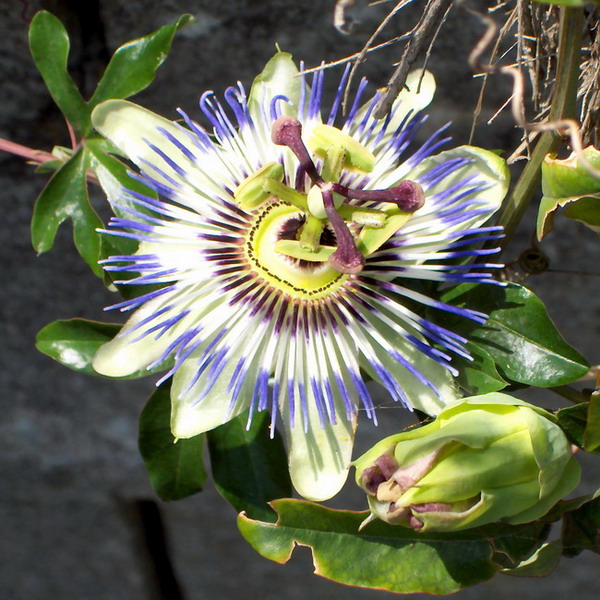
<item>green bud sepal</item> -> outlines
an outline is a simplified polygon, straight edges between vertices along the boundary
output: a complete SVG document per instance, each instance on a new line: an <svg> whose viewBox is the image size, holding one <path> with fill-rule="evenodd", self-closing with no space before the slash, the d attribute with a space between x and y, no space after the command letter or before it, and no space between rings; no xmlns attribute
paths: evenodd
<svg viewBox="0 0 600 600"><path fill-rule="evenodd" d="M579 466L572 456L570 444L551 413L499 392L464 399L448 406L433 422L416 429L388 437L355 461L357 484L366 491L372 515L389 523L395 523L423 531L448 531L465 529L501 520L513 524L528 522L543 516L558 500L576 487L580 476Z"/></svg>

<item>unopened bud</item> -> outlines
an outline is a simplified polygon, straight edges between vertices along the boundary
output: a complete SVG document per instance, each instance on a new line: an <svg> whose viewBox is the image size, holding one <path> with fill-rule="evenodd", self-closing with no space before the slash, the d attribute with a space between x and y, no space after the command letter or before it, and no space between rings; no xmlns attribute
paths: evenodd
<svg viewBox="0 0 600 600"><path fill-rule="evenodd" d="M453 531L479 526L496 521L518 524L535 520L544 515L557 501L575 488L580 478L579 466L572 456L570 444L551 413L502 393L492 393L464 399L449 406L438 415L435 421L416 429L388 437L355 461L357 484L366 491L372 515L389 523L399 524L421 531Z"/></svg>

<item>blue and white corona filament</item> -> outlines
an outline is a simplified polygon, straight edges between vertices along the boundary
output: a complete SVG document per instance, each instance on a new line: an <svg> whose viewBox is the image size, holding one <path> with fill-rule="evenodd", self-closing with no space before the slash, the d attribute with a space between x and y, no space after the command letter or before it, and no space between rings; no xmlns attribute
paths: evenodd
<svg viewBox="0 0 600 600"><path fill-rule="evenodd" d="M310 87L286 53L278 53L255 82L248 100L241 86L226 90L223 103L207 92L199 103L211 126L206 130L182 113L184 123L171 122L129 102L117 100L101 104L93 113L94 126L140 168L137 177L159 196L126 191L108 193L115 210L109 233L136 239L140 246L134 255L112 257L102 262L110 274L125 273L121 284L151 285L149 293L113 307L134 312L118 336L98 351L93 368L105 375L122 376L172 360L172 430L176 438L187 438L218 426L244 411L270 411L273 429L280 414L287 437L291 477L298 492L317 501L334 495L346 479L359 406L374 420L376 416L362 372L383 384L397 402L434 414L460 394L453 383L452 355L468 356L463 338L423 317L418 306L456 313L483 323L485 314L445 305L414 288L414 280L441 282L490 282L493 265L481 261L480 242L499 237L499 228L483 226L498 207L507 188L506 168L496 154L467 146L433 155L447 140L440 129L417 150L410 146L425 117L418 112L430 101L434 84L430 74L424 74L421 94L404 90L387 120L375 121L370 114L378 97L360 105L366 83L361 84L348 116L338 115L344 77L331 110L321 113L322 72L315 75Z"/></svg>

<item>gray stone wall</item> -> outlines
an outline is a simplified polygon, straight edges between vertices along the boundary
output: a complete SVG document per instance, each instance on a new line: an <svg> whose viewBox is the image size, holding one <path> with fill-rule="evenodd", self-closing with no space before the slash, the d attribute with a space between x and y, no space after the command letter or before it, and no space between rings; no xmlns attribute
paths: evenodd
<svg viewBox="0 0 600 600"><path fill-rule="evenodd" d="M154 498L136 447L136 421L153 381L122 382L90 378L66 370L34 350L35 332L52 320L74 316L103 319L102 307L114 301L74 254L68 226L62 228L53 251L37 259L27 235L33 202L45 182L18 159L0 154L2 281L2 418L0 422L0 458L2 478L0 489L0 597L12 600L153 600L161 597L142 534L135 501ZM73 35L73 74L89 94L108 55L121 43L174 20L183 12L192 12L199 21L178 34L169 60L159 73L155 84L136 100L172 118L177 105L194 115L198 95L207 88L219 91L239 79L247 85L273 52L275 43L312 65L357 51L391 4L368 8L359 0L360 23L352 36L343 36L330 25L334 1L248 0L93 0L1 1L0 6L0 136L44 149L69 142L61 118L50 100L27 52L26 21L39 8L49 8L62 18ZM235 513L208 484L203 494L161 507L176 573L187 600L254 598L283 600L384 597L381 592L342 588L312 575L309 552L301 548L285 568L260 558L241 538L235 527ZM439 82L438 99L432 110L432 126L454 118L454 138L464 143L477 88L464 61L470 44L477 39L477 27L454 15L429 63ZM581 274L550 273L531 282L568 338L593 360L599 332L598 278ZM456 596L463 600L505 597L592 600L596 592L594 558L589 552L575 561L564 561L553 575L542 582L502 577ZM557 269L598 271L597 237L576 223L562 221L544 246ZM509 145L515 134L508 118L502 117L490 128L481 128L476 141L491 148ZM386 410L380 430L365 426L362 447L402 426L402 410ZM396 48L368 62L365 71L378 86L385 82ZM503 83L494 81L487 111L492 113L508 93ZM514 255L529 245L531 218L516 238ZM405 31L410 13L389 26L390 36ZM349 490L343 500L359 509L363 501ZM335 86L337 75L328 77L329 91Z"/></svg>

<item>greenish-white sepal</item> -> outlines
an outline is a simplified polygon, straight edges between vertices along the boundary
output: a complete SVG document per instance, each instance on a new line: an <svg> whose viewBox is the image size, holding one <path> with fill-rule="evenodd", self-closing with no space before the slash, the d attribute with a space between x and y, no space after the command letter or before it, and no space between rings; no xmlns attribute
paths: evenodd
<svg viewBox="0 0 600 600"><path fill-rule="evenodd" d="M242 412L248 407L249 401L248 389L243 389L238 402L231 406L231 392L228 388L238 360L231 357L206 396L199 399L206 385L207 377L202 375L194 383L198 370L198 357L199 353L195 353L180 366L174 375L171 390L171 430L174 437L180 439L186 439L213 429L227 422Z"/></svg>
<svg viewBox="0 0 600 600"><path fill-rule="evenodd" d="M210 178L235 188L231 176L216 155L204 153L200 164L191 161L178 146L167 138L165 132L174 138L180 144L195 152L200 152L194 145L189 134L184 129L173 122L131 102L123 100L110 100L97 105L92 114L92 122L95 128L115 145L142 170L149 172L154 179L168 187L172 187L171 178L184 186L188 186L203 198L210 200L212 192L223 193L223 189L212 182ZM185 179L152 149L151 145L155 146L177 165L185 171ZM185 204L192 204L194 200L187 193ZM152 169L149 165L156 165L159 170ZM206 208L206 202L202 202L202 208ZM194 206L198 211L201 206Z"/></svg>
<svg viewBox="0 0 600 600"><path fill-rule="evenodd" d="M187 326L189 317L183 319L158 338L158 332L151 333L138 339L150 325L131 331L134 327L169 303L163 296L147 302L132 315L115 338L100 347L93 359L92 366L97 373L111 377L123 377L144 369L160 358L172 342ZM161 321L176 315L176 308L161 316Z"/></svg>
<svg viewBox="0 0 600 600"><path fill-rule="evenodd" d="M308 411L308 431L305 431L305 424L301 412L297 406L294 427L290 425L289 403L285 402L280 407L286 432L290 476L294 487L300 495L307 499L315 501L324 501L334 496L343 486L348 476L356 426L356 416L350 422L345 415L346 410L341 401L336 400L337 423L333 425L327 421L322 428L319 418L316 400L309 384L306 388Z"/></svg>
<svg viewBox="0 0 600 600"><path fill-rule="evenodd" d="M125 191L122 183L117 179L113 173L96 159L92 153L92 158L91 165L101 187L107 198L108 202L112 205L121 203L124 203L124 193Z"/></svg>
<svg viewBox="0 0 600 600"><path fill-rule="evenodd" d="M549 420L556 422L555 416L551 413L542 408L538 407L518 398L502 392L489 392L489 393L466 397L462 398L455 403L447 406L440 417L447 419L463 412L469 410L468 406L486 405L503 405L510 406L525 407L530 409Z"/></svg>
<svg viewBox="0 0 600 600"><path fill-rule="evenodd" d="M566 496L576 488L580 481L581 477L581 468L578 462L571 456L558 482L553 490L549 491L547 496L541 498L534 506L506 519L507 523L516 524L526 523L540 518L548 512L558 501Z"/></svg>
<svg viewBox="0 0 600 600"><path fill-rule="evenodd" d="M418 234L424 230L433 233L446 233L459 229L467 229L480 226L488 220L500 207L509 187L510 174L504 159L492 152L472 146L461 146L425 159L412 169L405 164L389 174L381 183L381 187L387 188L397 184L402 180L407 179L420 183L420 179L433 168L454 159L465 158L470 161L433 186L423 185L425 192L425 203L402 229L402 235ZM483 187L464 198L465 210L474 209L466 202L471 198L477 199L478 213L465 220L450 224L441 220L438 215L439 209L430 199L435 194L442 193L449 188L468 179L472 182L468 185ZM430 246L431 251L435 250L435 246Z"/></svg>
<svg viewBox="0 0 600 600"><path fill-rule="evenodd" d="M406 86L400 93L394 102L391 112L391 117L385 134L376 146L384 145L400 126L410 111L412 117L430 104L435 94L436 84L433 74L426 70L418 69L407 75ZM349 131L351 135L358 126L372 103L368 102L360 108L353 122L355 124ZM375 139L387 119L380 119L368 136L371 140ZM368 125L364 131L369 131Z"/></svg>
<svg viewBox="0 0 600 600"><path fill-rule="evenodd" d="M403 165L389 175L389 181L384 182L383 187L394 185L403 179L407 179L418 182L422 176L437 166L453 159L464 158L469 160L468 164L456 170L452 174L433 186L426 186L426 198L443 191L460 181L473 177L473 185L482 184L486 187L476 193L478 199L491 211L499 208L508 191L510 180L510 173L505 160L496 153L478 147L463 145L427 158L420 162L417 166L410 170L406 170L406 165ZM427 214L432 207L426 201L424 206L419 211L419 215ZM479 219L488 218L484 216Z"/></svg>
<svg viewBox="0 0 600 600"><path fill-rule="evenodd" d="M289 53L279 51L266 64L262 72L254 79L248 99L248 108L254 123L261 123L264 119L263 109L267 109L267 115L270 101L275 96L282 95L288 98L288 103L282 102L280 106L283 114L293 117L297 116L302 85L305 85L296 65Z"/></svg>
<svg viewBox="0 0 600 600"><path fill-rule="evenodd" d="M282 101L278 104L281 114L296 118L298 115L302 86L306 86L304 97L308 98L308 89L289 53L279 51L268 62L261 73L254 79L248 100L248 109L259 134L264 140L264 144L272 144L269 116L272 99L277 96L284 96L289 102ZM288 148L279 147L285 172L289 174L294 173L297 159ZM294 181L287 181L289 185L294 185Z"/></svg>
<svg viewBox="0 0 600 600"><path fill-rule="evenodd" d="M157 155L148 145L152 144L164 151L167 156L178 162L183 153L172 145L160 131L161 127L184 145L189 145L190 141L184 132L171 121L160 116L144 108L126 100L110 100L97 105L92 114L92 121L94 128L107 138L140 168L147 168L146 161L152 164L159 160ZM166 181L157 174L156 178L160 181Z"/></svg>
<svg viewBox="0 0 600 600"><path fill-rule="evenodd" d="M545 496L555 488L563 475L566 464L572 459L569 442L562 430L558 425L534 412L523 408L521 418L527 420L533 449L536 461L540 469L539 482L541 497Z"/></svg>

